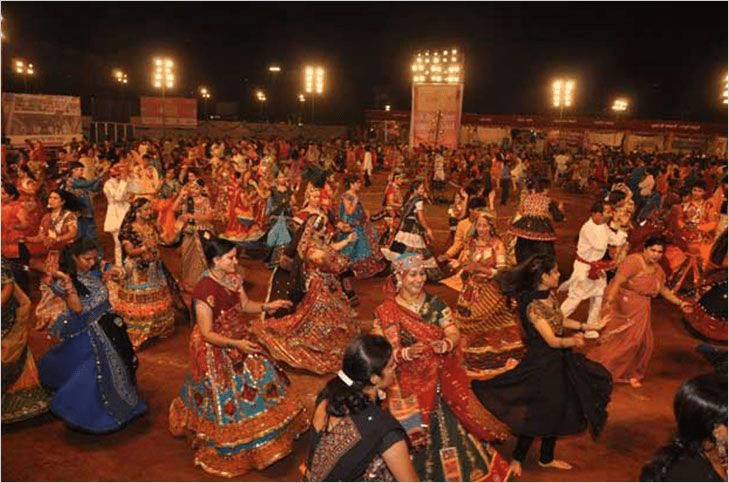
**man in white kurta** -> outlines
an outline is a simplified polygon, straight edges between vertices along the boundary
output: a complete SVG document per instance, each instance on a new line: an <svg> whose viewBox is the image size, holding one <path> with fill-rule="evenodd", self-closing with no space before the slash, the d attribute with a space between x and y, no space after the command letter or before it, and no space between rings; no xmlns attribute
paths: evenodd
<svg viewBox="0 0 729 483"><path fill-rule="evenodd" d="M577 256L573 264L573 271L570 279L561 285L559 289L561 291L568 289L568 296L561 306L561 310L565 317L569 317L583 300L589 299L589 305L587 325L594 328L599 320L603 294L607 284L604 271L595 279L589 278L591 263L602 260L607 250L609 245L621 246L625 241L628 235L622 230L615 232L609 228L604 211L605 207L602 202L598 202L593 205L590 219L581 227L577 248Z"/></svg>
<svg viewBox="0 0 729 483"><path fill-rule="evenodd" d="M115 244L115 265L122 267L122 249L120 241L118 237L120 228L123 220L130 206L129 201L128 182L125 175L123 167L118 164L113 166L110 170L111 177L105 183L103 187L103 191L107 199L107 210L104 225L104 231L111 233Z"/></svg>

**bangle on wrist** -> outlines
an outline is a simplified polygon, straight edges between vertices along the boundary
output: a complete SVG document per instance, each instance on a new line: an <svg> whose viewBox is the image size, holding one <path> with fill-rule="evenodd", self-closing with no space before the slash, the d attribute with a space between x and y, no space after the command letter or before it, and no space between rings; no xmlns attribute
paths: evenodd
<svg viewBox="0 0 729 483"><path fill-rule="evenodd" d="M233 340L229 340L226 344L226 348L230 349L234 349L235 347L235 341Z"/></svg>
<svg viewBox="0 0 729 483"><path fill-rule="evenodd" d="M405 361L412 361L412 359L410 356L409 352L409 348L404 348L402 351L402 359Z"/></svg>

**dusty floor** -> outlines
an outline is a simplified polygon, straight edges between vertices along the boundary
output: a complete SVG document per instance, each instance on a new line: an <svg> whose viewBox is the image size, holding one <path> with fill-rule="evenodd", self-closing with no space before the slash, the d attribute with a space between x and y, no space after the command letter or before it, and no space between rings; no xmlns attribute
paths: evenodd
<svg viewBox="0 0 729 483"><path fill-rule="evenodd" d="M114 434L103 436L92 436L72 432L50 414L2 428L2 481L205 481L220 480L193 466L193 454L185 440L172 438L167 429L167 407L178 392L187 363L187 347L190 325L178 325L176 333L170 338L156 343L139 353L138 383L141 394L148 402L151 411L127 428ZM622 385L615 386L605 430L596 441L588 434L559 439L556 456L575 465L571 471L543 469L536 465L538 448L533 447L524 465L522 481L636 481L642 464L669 438L673 425L672 398L680 382L694 375L710 371L711 367L693 350L699 341L691 337L682 326L677 309L662 300L653 301L653 326L657 346L643 388L635 389ZM557 226L558 235L557 252L563 279L571 272L578 230L586 218L592 199L589 195L571 195L554 188L552 195L565 203L567 220ZM241 479L249 481L293 481L299 479L298 468L308 449L308 434L296 443L295 452L262 472L252 472ZM361 302L358 310L364 326L371 320L373 310L381 301L382 278L355 283ZM259 262L245 259L248 295L255 300L261 300L265 295L270 272ZM311 407L316 393L328 378L291 371L292 387ZM434 231L439 250L444 248L448 235L446 205L428 206L427 216ZM378 211L385 182L384 174L376 174L374 186L363 190L363 203L373 212ZM32 333L31 346L37 359L48 349L48 342L39 333ZM455 304L457 294L446 287L430 285L426 288ZM164 258L174 272L180 269L175 250L165 248ZM497 227L503 227L514 204L498 209ZM509 456L514 443L513 439L502 446L503 454ZM104 243L107 253L111 253L112 239L105 233ZM573 317L586 318L586 301ZM97 217L102 227L104 209L100 209Z"/></svg>

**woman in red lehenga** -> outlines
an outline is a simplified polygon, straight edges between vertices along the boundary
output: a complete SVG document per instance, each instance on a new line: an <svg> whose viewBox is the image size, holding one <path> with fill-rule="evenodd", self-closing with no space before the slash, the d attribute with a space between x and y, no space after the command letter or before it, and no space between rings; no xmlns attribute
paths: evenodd
<svg viewBox="0 0 729 483"><path fill-rule="evenodd" d="M243 475L252 470L261 470L291 453L293 440L306 430L310 424L307 413L301 402L290 394L288 377L269 360L251 332L251 322L246 314L285 308L291 304L287 301L278 300L268 303L254 302L248 298L243 288L242 277L236 273L237 261L235 244L221 239L214 239L205 243L205 255L210 265L193 292L193 311L197 320L189 340L190 367L178 397L173 400L169 409L169 429L174 436L187 435L195 452L195 464L211 474L230 478Z"/></svg>
<svg viewBox="0 0 729 483"><path fill-rule="evenodd" d="M252 241L261 238L265 232L256 219L255 212L255 203L259 197L254 187L246 184L241 184L237 179L228 185L228 196L229 200L227 216L227 225L220 237L235 242Z"/></svg>
<svg viewBox="0 0 729 483"><path fill-rule="evenodd" d="M351 234L343 241L331 243L334 232L333 226L320 206L320 189L309 187L308 205L297 217L306 219L282 257L282 264L275 269L271 279L268 299L288 299L295 303L295 309L276 313L266 318L254 328L259 339L270 351L274 358L291 366L319 374L334 373L339 369L346 345L361 330L354 319L348 298L343 290L338 275L348 269L348 259L338 251L356 239L356 234Z"/></svg>
<svg viewBox="0 0 729 483"><path fill-rule="evenodd" d="M599 362L609 370L615 382L630 383L633 388L640 387L653 351L654 342L651 324L651 299L660 294L666 299L679 307L685 312L691 312L691 303L681 300L665 286L666 275L658 263L664 252L667 241L661 236L649 236L644 243L644 251L627 256L619 266L616 276L607 287L604 298L599 329L603 331L596 345L587 353L587 357Z"/></svg>
<svg viewBox="0 0 729 483"><path fill-rule="evenodd" d="M506 438L509 430L483 407L470 389L470 382L463 365L463 357L459 342L460 334L450 315L450 310L442 300L423 291L426 278L423 256L419 254L405 253L392 262L397 282L391 276L385 286L385 302L375 310L375 331L384 335L395 349L397 387L393 388L390 409L408 431L412 443L419 449L413 456L413 463L421 481L504 481L510 476L509 463L487 442L500 441ZM423 426L412 423L412 413L421 413ZM426 428L427 436L421 433Z"/></svg>

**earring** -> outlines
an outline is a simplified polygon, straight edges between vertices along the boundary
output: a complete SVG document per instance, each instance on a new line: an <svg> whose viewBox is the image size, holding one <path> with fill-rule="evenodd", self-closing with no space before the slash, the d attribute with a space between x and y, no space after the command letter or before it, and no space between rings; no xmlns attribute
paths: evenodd
<svg viewBox="0 0 729 483"><path fill-rule="evenodd" d="M402 282L400 278L396 278L396 287L397 291L400 291L402 287Z"/></svg>

